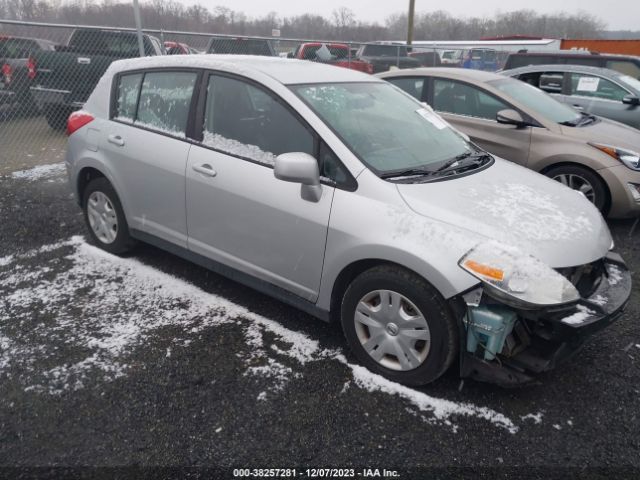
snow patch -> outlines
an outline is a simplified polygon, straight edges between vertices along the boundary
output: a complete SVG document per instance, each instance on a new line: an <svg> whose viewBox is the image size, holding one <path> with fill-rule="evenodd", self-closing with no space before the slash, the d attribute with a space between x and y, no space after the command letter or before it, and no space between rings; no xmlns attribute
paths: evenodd
<svg viewBox="0 0 640 480"><path fill-rule="evenodd" d="M255 145L245 144L233 139L227 138L221 135L205 131L202 143L206 146L237 156L254 160L267 165L274 165L275 161L275 156L273 153L264 151Z"/></svg>
<svg viewBox="0 0 640 480"><path fill-rule="evenodd" d="M622 275L621 270L615 265L609 264L607 265L608 277L608 281L609 285L614 286L618 284L622 279Z"/></svg>
<svg viewBox="0 0 640 480"><path fill-rule="evenodd" d="M344 357L340 357L341 361L350 367L353 373L355 383L360 387L370 392L378 391L392 395L396 395L410 402L421 411L428 411L438 420L444 421L453 416L472 416L484 419L497 426L505 429L514 435L519 429L511 420L502 414L485 407L479 407L469 403L462 403L433 397L421 392L388 380L383 377L372 372L360 365L349 364Z"/></svg>
<svg viewBox="0 0 640 480"><path fill-rule="evenodd" d="M573 325L577 324L581 324L597 313L582 305L577 305L577 309L578 311L573 314L563 318L561 321L566 324Z"/></svg>
<svg viewBox="0 0 640 480"><path fill-rule="evenodd" d="M38 270L28 270L28 265L21 265L9 271L0 271L0 295L4 300L0 305L0 376L10 377L16 372L15 380L23 383L26 390L55 395L84 388L98 381L111 381L126 375L135 364L129 360L134 349L151 342L161 329L172 328L172 345L167 348L165 356L170 357L172 346L179 345L186 348L194 337L204 330L230 324L242 327L248 353L238 353L245 363L244 376L268 379L275 393L284 389L292 379L301 377L300 367L319 361L339 361L351 370L353 378L343 386L343 391L354 386L370 392L380 392L398 397L429 416L420 415L425 422L449 425L455 432L458 427L451 422L454 417L477 417L515 434L519 429L509 418L489 408L437 398L390 381L346 360L340 351L320 348L319 342L302 333L290 330L277 322L252 312L221 297L135 260L116 257L86 243L79 236L17 255L10 262L38 256ZM268 389L258 395L259 400L266 399ZM78 308L82 308L82 321L78 321ZM56 345L65 345L64 351L58 351ZM265 346L278 344L276 351ZM275 337L266 341L265 334Z"/></svg>
<svg viewBox="0 0 640 480"><path fill-rule="evenodd" d="M65 164L61 162L62 163L58 163L47 165L41 165L30 169L12 172L11 177L15 179L19 179L34 182L32 181L48 180L60 177L66 172L66 168Z"/></svg>
<svg viewBox="0 0 640 480"><path fill-rule="evenodd" d="M541 424L542 422L543 412L539 412L535 414L531 413L520 417L523 422L528 420L532 420L534 424Z"/></svg>

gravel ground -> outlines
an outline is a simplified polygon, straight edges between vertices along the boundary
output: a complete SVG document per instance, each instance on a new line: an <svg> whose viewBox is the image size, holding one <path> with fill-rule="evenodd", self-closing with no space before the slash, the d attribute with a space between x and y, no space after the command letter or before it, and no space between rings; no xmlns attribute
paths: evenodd
<svg viewBox="0 0 640 480"><path fill-rule="evenodd" d="M86 243L80 210L74 202L60 165L0 177L0 354L0 466L80 466L309 467L346 466L380 468L446 467L429 478L441 478L475 472L491 472L491 479L510 472L521 478L595 476L599 467L608 476L636 478L640 475L640 289L635 288L625 315L609 329L597 335L575 358L555 371L541 376L539 385L517 389L504 389L472 381L461 384L453 370L428 388L412 389L388 382L363 370L350 355L338 326L324 324L292 308L154 248L142 245L126 258L113 257ZM640 231L629 237L630 222L611 222L617 248L632 269L635 285L640 285ZM407 473L403 478L424 478Z"/></svg>

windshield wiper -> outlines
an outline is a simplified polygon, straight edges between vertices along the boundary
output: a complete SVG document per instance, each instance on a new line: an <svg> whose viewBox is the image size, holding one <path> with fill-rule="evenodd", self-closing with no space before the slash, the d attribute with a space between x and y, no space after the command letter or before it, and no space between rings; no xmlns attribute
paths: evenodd
<svg viewBox="0 0 640 480"><path fill-rule="evenodd" d="M466 152L450 160L434 171L434 174L450 170L456 171L469 168L470 166L483 164L485 160L489 159L492 157L486 152L477 151L479 152ZM463 161L468 159L470 161ZM459 165L455 164L459 163Z"/></svg>
<svg viewBox="0 0 640 480"><path fill-rule="evenodd" d="M581 112L582 117L578 120L577 125L577 126L581 126L585 125L590 124L596 121L597 117L593 115L583 112Z"/></svg>
<svg viewBox="0 0 640 480"><path fill-rule="evenodd" d="M400 171L388 172L380 175L380 178L385 179L390 179L399 177L420 176L428 176L434 173L433 171L422 168L412 168L406 170Z"/></svg>
<svg viewBox="0 0 640 480"><path fill-rule="evenodd" d="M447 161L436 170L431 170L423 168L413 168L401 171L388 172L380 175L380 178L385 179L389 179L401 177L420 176L433 176L448 170L458 170L462 168L467 168L473 165L481 163L487 158L491 158L489 154L485 152L465 152ZM462 161L468 159L473 159L472 165Z"/></svg>

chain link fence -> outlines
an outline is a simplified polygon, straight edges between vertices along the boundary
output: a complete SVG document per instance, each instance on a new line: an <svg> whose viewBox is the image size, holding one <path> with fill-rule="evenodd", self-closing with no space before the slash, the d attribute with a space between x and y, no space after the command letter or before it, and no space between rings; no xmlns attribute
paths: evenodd
<svg viewBox="0 0 640 480"><path fill-rule="evenodd" d="M67 118L72 111L81 108L102 75L112 61L140 56L140 47L135 29L54 24L0 20L0 175L19 168L62 160L65 146L64 132ZM322 62L371 74L394 68L413 68L423 66L455 65L455 61L442 60L443 51L432 46L407 46L391 42L363 43L271 37L254 37L223 35L179 31L143 30L143 47L145 55L195 55L207 53L276 56Z"/></svg>

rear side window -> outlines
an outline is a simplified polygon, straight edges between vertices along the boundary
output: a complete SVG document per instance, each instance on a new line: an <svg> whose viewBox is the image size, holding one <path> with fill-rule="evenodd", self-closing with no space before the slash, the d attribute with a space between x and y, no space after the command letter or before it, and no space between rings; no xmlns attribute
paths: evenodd
<svg viewBox="0 0 640 480"><path fill-rule="evenodd" d="M604 78L582 74L571 73L571 95L593 98L603 99L615 101L621 101L625 96L629 94L626 90L614 83Z"/></svg>
<svg viewBox="0 0 640 480"><path fill-rule="evenodd" d="M420 101L422 97L423 88L425 80L424 78L413 78L409 77L405 78L400 77L398 78L387 79L388 81L401 89L418 100Z"/></svg>
<svg viewBox="0 0 640 480"><path fill-rule="evenodd" d="M544 56L522 55L513 55L513 54L508 57L507 62L505 66L506 69L516 68L531 65L554 64L558 63L557 57L551 56Z"/></svg>
<svg viewBox="0 0 640 480"><path fill-rule="evenodd" d="M314 156L314 138L312 133L281 103L265 91L246 82L222 76L211 75L209 79L204 121L203 144L229 154L266 164L272 165L277 155L290 152L304 152Z"/></svg>
<svg viewBox="0 0 640 480"><path fill-rule="evenodd" d="M185 137L189 112L193 93L198 73L192 72L180 72L162 71L160 72L148 72L144 75L140 73L120 76L116 90L116 97L113 118L120 121L180 137Z"/></svg>
<svg viewBox="0 0 640 480"><path fill-rule="evenodd" d="M153 72L145 74L140 94L139 104L135 124L181 137L185 137L189 111L193 92L197 76L196 72L163 72Z"/></svg>
<svg viewBox="0 0 640 480"><path fill-rule="evenodd" d="M116 92L116 98L114 118L120 121L131 123L134 121L140 88L143 76L141 73L120 76Z"/></svg>

